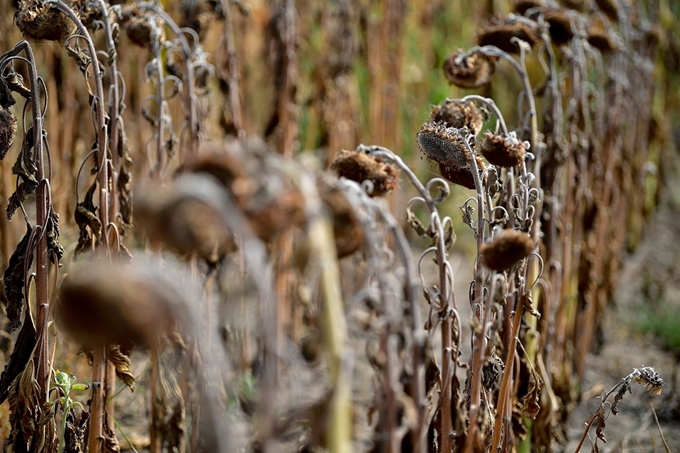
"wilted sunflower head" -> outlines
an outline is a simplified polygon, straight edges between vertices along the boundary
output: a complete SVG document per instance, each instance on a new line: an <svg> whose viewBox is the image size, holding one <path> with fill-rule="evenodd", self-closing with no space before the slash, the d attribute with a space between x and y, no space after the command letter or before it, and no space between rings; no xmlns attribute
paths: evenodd
<svg viewBox="0 0 680 453"><path fill-rule="evenodd" d="M443 68L444 74L447 80L452 84L462 88L477 88L485 85L489 82L495 71L496 58L484 54L480 52L476 52L469 55L461 49L450 56L444 61Z"/></svg>
<svg viewBox="0 0 680 453"><path fill-rule="evenodd" d="M531 237L527 234L517 230L511 230L505 229L496 235L493 240L482 245L480 252L483 264L490 269L500 272L509 269L517 263L531 254L535 248L535 244Z"/></svg>
<svg viewBox="0 0 680 453"><path fill-rule="evenodd" d="M484 121L484 116L477 106L472 102L465 102L458 100L453 100L447 99L442 103L432 108L430 116L431 121L435 123L443 123L448 127L452 127L458 129L466 128L475 136L481 132Z"/></svg>
<svg viewBox="0 0 680 453"><path fill-rule="evenodd" d="M14 17L16 25L26 37L37 40L46 40L62 42L76 31L76 25L67 15L53 6L48 4L43 0L21 0Z"/></svg>
<svg viewBox="0 0 680 453"><path fill-rule="evenodd" d="M372 191L368 194L373 197L385 195L398 187L397 175L397 171L393 166L386 163L380 159L361 152L345 150L340 150L336 155L330 167L337 175L354 181L361 184L365 181L370 181L372 185Z"/></svg>

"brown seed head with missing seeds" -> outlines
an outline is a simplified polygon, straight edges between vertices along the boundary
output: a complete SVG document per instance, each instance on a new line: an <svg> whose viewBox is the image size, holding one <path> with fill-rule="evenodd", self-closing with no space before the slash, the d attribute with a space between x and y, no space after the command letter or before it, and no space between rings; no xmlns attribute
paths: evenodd
<svg viewBox="0 0 680 453"><path fill-rule="evenodd" d="M128 37L133 43L141 47L153 50L156 45L165 41L165 33L163 27L163 22L161 18L149 12L142 11L140 7L136 4L124 6L121 12L121 25L125 30Z"/></svg>
<svg viewBox="0 0 680 453"><path fill-rule="evenodd" d="M440 172L442 177L455 184L474 190L476 189L474 177L472 171L471 166L467 165L463 167L453 167L440 164ZM485 169L485 165L480 156L476 155L475 157L478 169L481 175Z"/></svg>
<svg viewBox="0 0 680 453"><path fill-rule="evenodd" d="M344 150L340 150L336 155L330 167L334 171L340 176L354 181L360 184L367 180L373 184L373 191L368 194L372 197L383 196L398 187L397 176L397 170L391 165L387 164L381 160L361 152Z"/></svg>
<svg viewBox="0 0 680 453"><path fill-rule="evenodd" d="M417 135L418 144L422 152L431 160L448 167L459 168L467 167L468 162L469 151L464 141L466 139L460 135L456 129L448 128L442 123L436 123L431 121L423 124Z"/></svg>
<svg viewBox="0 0 680 453"><path fill-rule="evenodd" d="M468 128L475 136L479 134L483 126L484 118L481 112L473 102L463 102L459 100L446 100L443 103L432 108L430 118L432 122L437 123L443 122L448 127L460 129L464 127Z"/></svg>
<svg viewBox="0 0 680 453"><path fill-rule="evenodd" d="M515 167L523 162L526 155L526 149L525 144L514 137L505 137L486 132L481 145L481 152L488 162L498 167Z"/></svg>
<svg viewBox="0 0 680 453"><path fill-rule="evenodd" d="M7 153L13 144L16 137L17 129L17 119L10 110L6 110L0 107L0 160L4 159Z"/></svg>
<svg viewBox="0 0 680 453"><path fill-rule="evenodd" d="M490 269L500 272L510 269L513 265L525 258L534 250L535 244L529 235L517 230L502 230L492 241L482 245L480 252L483 264Z"/></svg>
<svg viewBox="0 0 680 453"><path fill-rule="evenodd" d="M466 52L460 49L450 56L444 61L443 66L444 75L449 82L461 88L477 88L487 84L495 72L495 66L497 59L478 52L468 56L462 56Z"/></svg>
<svg viewBox="0 0 680 453"><path fill-rule="evenodd" d="M37 40L46 40L62 42L76 31L76 25L67 15L60 11L55 7L48 5L42 0L21 0L18 6L18 9L14 16L15 23L25 37Z"/></svg>
<svg viewBox="0 0 680 453"><path fill-rule="evenodd" d="M533 48L539 41L536 33L536 29L526 23L507 19L504 20L494 21L486 25L478 32L477 41L480 46L493 45L506 52L511 53L519 53L519 48L516 42L512 38L517 38L528 43Z"/></svg>

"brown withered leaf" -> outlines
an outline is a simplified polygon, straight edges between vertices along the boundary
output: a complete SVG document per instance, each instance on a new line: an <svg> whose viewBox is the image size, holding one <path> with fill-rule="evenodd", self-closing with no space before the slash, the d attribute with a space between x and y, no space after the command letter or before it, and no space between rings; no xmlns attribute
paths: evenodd
<svg viewBox="0 0 680 453"><path fill-rule="evenodd" d="M91 59L89 53L84 49L82 49L78 43L78 40L74 40L70 42L76 42L73 46L69 44L65 46L67 54L70 58L74 59L82 73L87 75L88 68L90 67Z"/></svg>
<svg viewBox="0 0 680 453"><path fill-rule="evenodd" d="M37 174L37 167L32 150L34 146L34 140L33 127L31 126L25 134L21 150L13 167L12 168L12 173L20 177L25 184L24 191L29 194L33 194L38 185Z"/></svg>
<svg viewBox="0 0 680 453"><path fill-rule="evenodd" d="M133 217L133 196L131 182L132 184L132 174L131 170L133 161L127 150L124 150L123 162L119 170L118 186L119 202L119 207L120 217L124 228L128 228L132 227Z"/></svg>
<svg viewBox="0 0 680 453"><path fill-rule="evenodd" d="M541 408L539 402L540 402L541 388L543 384L543 380L538 373L533 367L528 367L529 379L527 393L522 397L520 410L523 415L528 418L535 419Z"/></svg>
<svg viewBox="0 0 680 453"><path fill-rule="evenodd" d="M25 320L16 340L12 353L0 377L0 405L4 402L9 395L11 385L15 380L24 370L28 362L30 362L32 353L37 342L37 336L36 329L29 309L25 315Z"/></svg>
<svg viewBox="0 0 680 453"><path fill-rule="evenodd" d="M29 360L22 374L15 379L10 389L8 400L10 411L10 424L12 428L8 443L14 443L16 452L27 452L32 451L31 446L35 448L34 442L34 438L36 434L36 429L41 413L38 397L40 391L39 386L34 377L34 369L33 362Z"/></svg>
<svg viewBox="0 0 680 453"><path fill-rule="evenodd" d="M597 424L596 429L596 433L597 439L601 439L605 444L607 441L604 435L604 430L606 427L606 416L603 404L598 409L596 413ZM597 446L597 440L595 444Z"/></svg>
<svg viewBox="0 0 680 453"><path fill-rule="evenodd" d="M24 83L24 79L20 74L15 71L11 71L11 72L3 77L4 81L11 90L19 94L26 99L30 98L31 91Z"/></svg>
<svg viewBox="0 0 680 453"><path fill-rule="evenodd" d="M7 204L6 211L7 219L11 221L16 211L27 197L29 194L25 192L24 187L24 183L20 182L17 187L14 193L12 193L9 199Z"/></svg>
<svg viewBox="0 0 680 453"><path fill-rule="evenodd" d="M80 254L86 251L95 249L98 243L101 235L102 226L101 222L96 213L97 209L94 205L93 198L97 186L94 182L87 192L83 201L77 205L74 217L80 231L78 243L74 252L74 259Z"/></svg>
<svg viewBox="0 0 680 453"><path fill-rule="evenodd" d="M114 432L108 427L110 425L107 423L103 423L103 427L104 431L103 436L103 440L104 440L102 449L103 453L120 453L120 447L118 441ZM110 416L105 411L105 417L107 418Z"/></svg>
<svg viewBox="0 0 680 453"><path fill-rule="evenodd" d="M132 343L124 346L118 345L110 345L107 352L107 358L115 367L116 375L122 382L134 392L135 386L135 380L134 376L131 372L131 362L129 356L132 350Z"/></svg>
<svg viewBox="0 0 680 453"><path fill-rule="evenodd" d="M64 250L59 241L60 232L59 223L59 214L52 210L47 223L47 241L49 258L55 265L59 264L64 254Z"/></svg>
<svg viewBox="0 0 680 453"><path fill-rule="evenodd" d="M10 258L8 266L5 271L3 279L7 298L7 305L6 309L9 322L8 331L12 332L18 329L21 324L20 318L24 307L24 290L26 274L25 270L31 266L33 259L33 254L28 252L28 248L31 236L33 230L28 226L27 231Z"/></svg>
<svg viewBox="0 0 680 453"><path fill-rule="evenodd" d="M83 410L77 420L73 411L70 411L67 415L67 424L65 432L65 440L64 453L83 453L85 450L85 434L87 426L87 422L89 419L89 413Z"/></svg>

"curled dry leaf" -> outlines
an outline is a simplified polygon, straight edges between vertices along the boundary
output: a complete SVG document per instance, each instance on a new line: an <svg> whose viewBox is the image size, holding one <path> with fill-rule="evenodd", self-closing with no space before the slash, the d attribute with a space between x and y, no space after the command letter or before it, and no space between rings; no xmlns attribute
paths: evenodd
<svg viewBox="0 0 680 453"><path fill-rule="evenodd" d="M122 223L124 227L128 228L132 227L133 221L133 210L132 173L132 159L127 153L124 157L124 162L120 168L118 182L119 212Z"/></svg>
<svg viewBox="0 0 680 453"><path fill-rule="evenodd" d="M444 61L443 68L444 74L449 83L453 84L461 88L477 88L487 84L489 82L495 71L496 58L487 56L478 51L468 56L461 48L458 51L450 56Z"/></svg>
<svg viewBox="0 0 680 453"><path fill-rule="evenodd" d="M8 400L10 409L10 424L12 427L12 432L8 441L16 445L21 445L25 447L24 451L34 451L38 446L38 439L36 439L38 432L38 424L41 418L42 414L39 402L39 395L40 389L34 375L34 370L33 361L29 360L24 370L14 381L10 389Z"/></svg>
<svg viewBox="0 0 680 453"><path fill-rule="evenodd" d="M132 351L134 345L131 342L123 346L117 344L109 346L106 357L115 367L116 376L128 387L134 392L135 387L135 378L131 371L131 362L129 356Z"/></svg>
<svg viewBox="0 0 680 453"><path fill-rule="evenodd" d="M360 184L367 180L372 183L372 191L368 194L373 197L385 195L398 187L397 176L397 171L393 166L386 163L380 159L360 152L345 150L340 150L336 155L332 163L330 168L335 171L338 175L354 181Z"/></svg>
<svg viewBox="0 0 680 453"><path fill-rule="evenodd" d="M21 150L12 169L13 174L19 176L19 184L16 191L10 197L6 210L9 221L27 196L33 194L38 186L37 175L37 168L33 153L34 140L32 127L30 127L24 137Z"/></svg>
<svg viewBox="0 0 680 453"><path fill-rule="evenodd" d="M62 42L76 31L76 25L66 14L60 11L55 7L46 3L44 0L23 0L19 2L17 13L15 13L14 19L17 26L26 37L37 40L46 40Z"/></svg>
<svg viewBox="0 0 680 453"><path fill-rule="evenodd" d="M74 252L74 260L83 252L94 250L99 242L101 236L102 226L101 222L96 213L97 209L94 205L93 197L97 186L95 181L87 192L83 201L77 205L74 215L75 221L79 228L79 236L78 243Z"/></svg>
<svg viewBox="0 0 680 453"><path fill-rule="evenodd" d="M47 241L49 257L53 264L57 264L61 262L65 251L59 242L60 231L59 226L59 214L52 209L47 224Z"/></svg>
<svg viewBox="0 0 680 453"><path fill-rule="evenodd" d="M520 410L523 416L533 419L535 419L541 409L540 403L541 389L544 382L534 367L528 366L527 370L529 374L527 393L522 397L521 402Z"/></svg>

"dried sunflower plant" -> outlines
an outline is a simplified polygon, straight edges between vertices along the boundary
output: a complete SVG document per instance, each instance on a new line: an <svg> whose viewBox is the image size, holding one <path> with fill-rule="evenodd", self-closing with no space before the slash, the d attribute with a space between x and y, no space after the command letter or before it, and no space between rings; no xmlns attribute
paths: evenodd
<svg viewBox="0 0 680 453"><path fill-rule="evenodd" d="M44 81L38 74L32 47L27 41L21 41L10 51L0 56L0 82L2 118L2 139L0 157L5 158L17 134L18 121L11 110L17 94L26 99L21 122L21 148L11 172L17 176L14 193L8 203L6 213L9 219L20 209L28 229L10 259L3 279L7 300L7 312L10 331L21 329L10 359L0 377L0 401L10 400L13 440L19 451L52 451L57 445L57 426L52 412L45 407L48 400L55 347L49 326L54 293L50 294L49 282L50 268L54 277L64 252L59 243L59 216L53 209L50 184L51 166L50 147L43 127L48 98ZM35 223L31 221L24 204L30 195L35 195ZM19 64L26 65L29 74L28 87L16 68ZM29 111L32 123L27 127L26 118ZM30 271L35 262L35 272ZM62 419L68 415L63 411Z"/></svg>
<svg viewBox="0 0 680 453"><path fill-rule="evenodd" d="M449 82L467 90L486 86L504 61L518 77L521 91L517 99L517 128L510 129L494 100L477 95L448 99L432 109L430 121L422 125L417 140L423 154L438 166L443 178L477 193L462 205L463 220L474 232L477 251L469 297L472 312L470 349L461 346L462 328L469 324L460 318L447 256L454 237L450 218L441 218L436 206L449 194L438 178L425 185L413 182L420 194L410 202L407 219L417 233L433 240L421 259L431 253L440 270L437 285L423 278L423 287L431 309L425 325L431 337L439 327L442 349L435 380L426 379L430 413L419 420L429 423L428 446L428 451L498 451L535 449L561 438L559 421L574 397L547 346L553 342L562 348L569 344L585 348L584 337L559 330L566 324L586 322L587 339L598 326L592 316L598 305L582 305L588 315L564 313L564 298L574 283L564 268L572 263L564 257L570 252L555 241L554 231L565 226L556 205L564 197L569 203L574 186L563 184L574 175L559 168L563 164L572 169L567 152L577 161L584 140L613 154L621 149L605 143L616 134L595 139L597 126L618 128L621 110L605 120L597 90L584 84L571 85L572 93L560 84L559 62L568 62L574 84L594 76L597 83L610 76L614 86L622 80L624 70L639 74L620 53L614 59L620 64L609 74L602 74L604 56L615 49L596 39L592 30L585 32L585 18L577 13L536 6L506 19L494 21L480 30L477 47L452 54L444 63L444 73ZM525 62L532 53L538 53L545 75L541 103L537 103ZM610 224L598 216L597 228L588 238L589 261L579 264L580 270L597 264L605 252L593 244L592 235L603 238ZM578 274L578 287L591 299L592 273ZM600 208L612 201L612 183L597 188ZM424 203L431 218L422 223L410 208L414 203ZM638 91L612 91L613 102L638 97ZM563 112L562 97L571 96L580 107ZM570 359L580 370L586 349L579 349L580 353ZM593 227L593 211L575 221L591 222L582 233ZM466 368L464 385L460 385L456 370ZM620 18L622 33L630 32L622 11ZM635 47L641 57L648 55L649 46ZM375 147L372 152L382 157L390 151ZM461 358L464 350L470 351L469 361ZM644 32L634 38L624 35L624 39L644 39ZM553 41L562 52L556 56ZM650 369L656 383L661 379ZM538 105L543 105L543 115L539 115ZM615 166L611 156L604 161ZM483 131L484 124L490 124L490 130Z"/></svg>
<svg viewBox="0 0 680 453"><path fill-rule="evenodd" d="M456 51L443 62L444 77L457 88L486 91L440 101L412 141L441 174L424 184L405 159L383 146L355 146L360 129L349 99L355 58L362 58L361 35L348 24L365 22L362 2L340 1L323 14L333 55L318 76L323 89L314 104L330 144L325 165L309 152L294 157L300 131L313 126L300 105L302 36L311 29L293 0L270 1L263 45L271 58L264 64L273 89L265 109L264 140L252 135L253 105L242 98L252 80L241 79L241 60L254 80L259 80L248 60L251 31L264 17L239 1L136 2L119 5L100 0L20 0L14 22L27 39L58 42L59 46L39 48L58 68L68 55L81 74L58 93L60 105L79 100L90 128L76 128L84 150L58 150L68 187L69 237L73 237L73 261L58 273L63 254L58 217L52 200L53 166L45 125L49 110L46 83L38 74L32 45L24 40L0 57L0 160L18 148L13 196L8 197L7 216L20 212L28 228L9 259L4 281L9 330L19 330L14 349L0 378L0 401L9 400L13 452L121 452L120 434L133 450L211 452L253 451L414 452L551 451L566 440L567 418L576 403L585 357L597 337L602 312L615 291L622 250L641 229L649 209L641 189L650 152L654 79L650 74L657 44L653 28L633 6L597 0L587 13L540 2L515 2L515 14L492 20L479 30L476 47ZM664 384L652 367L640 367L601 397L601 405L586 424L579 450L595 426L594 452L604 437L605 422L634 381L657 394ZM450 205L455 191L473 191L461 204L462 222L474 236L473 276L466 297L456 294L452 258L457 239ZM68 371L53 369L69 340L82 349L93 368L89 388ZM128 439L120 422L135 409L113 405L127 386L146 407L133 415L144 441ZM220 85L225 107L218 120L227 137L208 138L212 87ZM388 6L380 40L398 37L407 12ZM399 218L405 214L406 224L427 246L416 258ZM385 196L402 188L416 195L403 206L394 206ZM218 30L215 68L204 47ZM387 137L389 114L380 117L377 137ZM510 82L502 93L491 84L500 74ZM400 57L388 57L384 67L399 69ZM385 112L397 101L380 94ZM143 359L131 358L134 348L150 352ZM27 100L19 116L15 95ZM59 343L52 322L67 335ZM76 394L88 390L87 402Z"/></svg>

